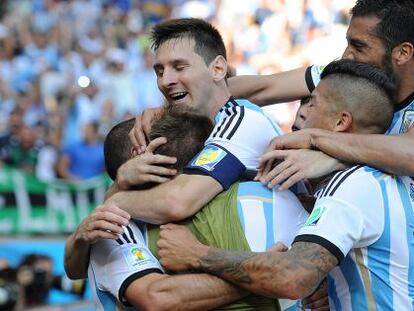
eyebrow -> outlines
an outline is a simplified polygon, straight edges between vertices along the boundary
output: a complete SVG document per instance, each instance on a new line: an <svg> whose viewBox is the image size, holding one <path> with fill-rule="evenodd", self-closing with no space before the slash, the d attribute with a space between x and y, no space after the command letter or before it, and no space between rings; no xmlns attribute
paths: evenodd
<svg viewBox="0 0 414 311"><path fill-rule="evenodd" d="M359 39L351 38L349 38L347 37L348 42L353 46L360 47L367 47L368 45L363 41Z"/></svg>
<svg viewBox="0 0 414 311"><path fill-rule="evenodd" d="M187 64L189 63L188 60L184 59L176 59L170 62L169 62L173 67L178 65ZM154 71L155 70L164 68L164 65L163 65L159 63L155 63L153 66Z"/></svg>

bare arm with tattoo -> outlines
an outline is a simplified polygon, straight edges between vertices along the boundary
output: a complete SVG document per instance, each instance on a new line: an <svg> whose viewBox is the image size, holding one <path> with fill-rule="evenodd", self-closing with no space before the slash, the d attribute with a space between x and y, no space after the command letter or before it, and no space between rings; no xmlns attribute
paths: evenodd
<svg viewBox="0 0 414 311"><path fill-rule="evenodd" d="M251 292L268 297L296 299L303 298L313 293L317 287L326 276L328 272L338 264L337 258L326 249L318 244L305 242L296 242L288 252L270 252L260 253L229 251L212 248L202 244L184 227L171 224L162 226L161 237L158 243L159 248L160 262L166 267L173 270L190 269L196 269L213 274L233 283Z"/></svg>

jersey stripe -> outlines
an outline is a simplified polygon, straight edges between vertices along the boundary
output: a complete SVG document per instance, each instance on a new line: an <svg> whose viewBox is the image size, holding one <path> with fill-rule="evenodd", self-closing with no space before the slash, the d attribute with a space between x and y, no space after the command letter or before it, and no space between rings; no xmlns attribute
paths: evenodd
<svg viewBox="0 0 414 311"><path fill-rule="evenodd" d="M408 247L409 256L408 283L408 294L411 300L411 309L414 310L414 236L414 205L410 202L410 198L409 194L403 184L399 178L398 183L398 188L400 196L402 200L403 205L406 219L406 227Z"/></svg>
<svg viewBox="0 0 414 311"><path fill-rule="evenodd" d="M126 243L131 243L131 242L125 232L122 234L122 236L124 239Z"/></svg>
<svg viewBox="0 0 414 311"><path fill-rule="evenodd" d="M346 256L343 260L341 264L340 268L345 278L351 293L351 300L352 310L356 310L361 311L367 310L368 311L368 307L365 294L365 290L362 282L360 276L358 269L355 262L350 256Z"/></svg>
<svg viewBox="0 0 414 311"><path fill-rule="evenodd" d="M236 108L234 107L232 107L232 110L231 115L228 121L223 130L218 137L223 138L224 135L229 128L235 118L237 114Z"/></svg>
<svg viewBox="0 0 414 311"><path fill-rule="evenodd" d="M336 311L342 311L341 304L337 293L338 293L336 288L335 281L328 273L327 280L327 281L329 296L329 301L331 311L332 309ZM337 269L339 268L334 268Z"/></svg>
<svg viewBox="0 0 414 311"><path fill-rule="evenodd" d="M240 108L240 114L238 119L235 125L230 133L227 137L227 139L231 139L239 127L244 117L245 111L245 109L242 105Z"/></svg>
<svg viewBox="0 0 414 311"><path fill-rule="evenodd" d="M277 228L274 228L274 222L273 224L274 214L273 216L274 212L273 202L271 203L262 202L263 205L264 215L266 222L266 250L268 249L274 245L276 241L274 239L275 233L276 235ZM273 232L274 234L271 233Z"/></svg>
<svg viewBox="0 0 414 311"><path fill-rule="evenodd" d="M390 256L389 251L391 246L390 223L389 198L385 183L383 179L379 179L377 175L377 180L381 189L383 201L384 215L384 224L383 233L377 241L368 248L368 266L371 271L376 271L376 273L371 273L372 286L375 292L373 292L377 305L387 306L386 305L392 306L393 296L389 286L390 282L390 273L389 269L390 263Z"/></svg>
<svg viewBox="0 0 414 311"><path fill-rule="evenodd" d="M354 250L356 262L357 262L358 266L364 286L365 290L368 308L368 310L373 311L377 310L372 290L372 286L368 268L364 261L364 257L362 253L362 250L363 249L359 248Z"/></svg>
<svg viewBox="0 0 414 311"><path fill-rule="evenodd" d="M266 222L265 215L263 209L262 203L255 200L240 200L242 215L243 213L244 225L244 230L246 238L250 247L252 251L262 251L266 250Z"/></svg>
<svg viewBox="0 0 414 311"><path fill-rule="evenodd" d="M131 238L133 243L135 244L137 243L132 230L129 226L126 226L127 229L129 233L129 235Z"/></svg>
<svg viewBox="0 0 414 311"><path fill-rule="evenodd" d="M359 165L348 170L344 176L339 180L335 186L328 194L330 196L332 196L336 191L340 185L342 183L353 173L357 170L363 166Z"/></svg>
<svg viewBox="0 0 414 311"><path fill-rule="evenodd" d="M220 131L222 127L226 122L228 119L227 115L220 123L219 126L218 125L215 131L212 135L212 137L216 137L217 135Z"/></svg>
<svg viewBox="0 0 414 311"><path fill-rule="evenodd" d="M335 174L331 180L320 192L320 194L317 198L319 199L325 196L327 196L326 195L337 181L339 180L341 176L345 174L345 171L341 171L336 174Z"/></svg>
<svg viewBox="0 0 414 311"><path fill-rule="evenodd" d="M117 300L114 296L107 292L100 290L97 285L95 276L95 272L92 266L91 269L93 276L93 286L94 288L101 307L101 308L97 310L112 311L116 311L117 304Z"/></svg>

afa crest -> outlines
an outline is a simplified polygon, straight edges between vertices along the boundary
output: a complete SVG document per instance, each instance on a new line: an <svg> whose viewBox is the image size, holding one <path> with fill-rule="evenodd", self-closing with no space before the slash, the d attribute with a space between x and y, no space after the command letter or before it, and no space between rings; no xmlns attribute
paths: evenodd
<svg viewBox="0 0 414 311"><path fill-rule="evenodd" d="M201 167L209 171L212 171L217 164L227 155L226 151L218 147L213 145L210 145L205 147L193 161L190 166L197 167Z"/></svg>
<svg viewBox="0 0 414 311"><path fill-rule="evenodd" d="M402 119L402 123L400 128L399 133L406 133L410 127L414 124L414 110L409 110L405 111Z"/></svg>

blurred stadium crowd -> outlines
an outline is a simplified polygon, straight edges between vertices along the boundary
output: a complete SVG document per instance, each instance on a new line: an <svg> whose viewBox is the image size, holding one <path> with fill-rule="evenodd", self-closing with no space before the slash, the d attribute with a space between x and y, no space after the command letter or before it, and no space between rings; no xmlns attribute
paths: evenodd
<svg viewBox="0 0 414 311"><path fill-rule="evenodd" d="M52 181L56 178L71 180L86 179L103 173L102 138L115 123L131 117L147 108L162 105L163 99L157 88L152 66L152 53L149 45L148 34L154 24L167 18L182 17L199 17L208 20L218 27L224 38L227 46L229 63L236 68L238 74L268 74L312 63L326 63L339 56L345 44L345 30L349 20L348 11L355 1L351 0L191 0L15 0L0 1L0 162L35 174L41 180ZM279 105L272 112L283 127L289 128L296 107Z"/></svg>

